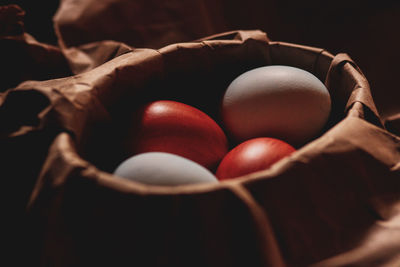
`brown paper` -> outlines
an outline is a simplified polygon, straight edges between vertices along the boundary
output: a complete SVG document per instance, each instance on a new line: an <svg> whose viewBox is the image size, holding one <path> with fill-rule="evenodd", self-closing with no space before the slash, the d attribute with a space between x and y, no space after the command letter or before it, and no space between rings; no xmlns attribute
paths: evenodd
<svg viewBox="0 0 400 267"><path fill-rule="evenodd" d="M172 1L166 2L151 0L140 2L127 0L113 1L77 1L63 0L54 18L55 29L62 47L75 47L80 45L98 41L109 40L119 41L134 47L142 47L159 48L172 43L192 40L218 32L227 31L227 26L221 14L225 13L222 4L217 1Z"/></svg>
<svg viewBox="0 0 400 267"><path fill-rule="evenodd" d="M384 122L386 129L396 135L400 136L400 113L396 114L394 114L385 118Z"/></svg>
<svg viewBox="0 0 400 267"><path fill-rule="evenodd" d="M39 176L20 169L7 177L11 180L19 179L25 190L23 195L27 205L30 245L32 262L39 262L41 266L259 266L395 266L399 264L400 238L400 138L384 130L372 98L367 80L354 62L345 54L333 55L323 49L269 40L262 31L235 31L204 38L193 42L173 44L159 49L137 49L115 42L99 42L63 51L77 75L60 79L43 81L28 81L0 95L1 141L13 149L15 156L5 161L11 170L35 158L30 164L41 171ZM248 69L271 64L283 64L301 68L313 73L326 84L331 94L333 107L329 122L320 136L268 170L218 184L169 187L148 186L114 177L110 173L123 158L121 143L125 123L137 105L151 99L167 98L181 101L198 107L219 122L218 105L222 93L233 78ZM27 144L34 141L39 150L24 155L17 164L17 157ZM25 112L15 107L33 95L36 99ZM6 120L18 110L18 120Z"/></svg>
<svg viewBox="0 0 400 267"><path fill-rule="evenodd" d="M58 47L38 42L37 40L27 33L24 32L24 27L23 18L25 13L18 5L10 5L6 6L0 6L0 68L2 71L2 77L0 80L0 92L4 92L8 89L16 86L20 83L27 80L47 80L67 76L71 74L67 61L61 51Z"/></svg>

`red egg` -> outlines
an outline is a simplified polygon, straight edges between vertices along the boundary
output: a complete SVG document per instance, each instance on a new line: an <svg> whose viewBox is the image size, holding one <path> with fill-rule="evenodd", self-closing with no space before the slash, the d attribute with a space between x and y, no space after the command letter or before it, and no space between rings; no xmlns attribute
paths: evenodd
<svg viewBox="0 0 400 267"><path fill-rule="evenodd" d="M211 170L215 170L222 158L228 151L228 141L223 131L216 122L203 112L196 108L179 102L164 100L160 100L149 103L143 107L135 114L129 136L128 149L131 155L146 152L165 152L179 155L196 162L205 167Z"/></svg>
<svg viewBox="0 0 400 267"><path fill-rule="evenodd" d="M274 138L261 137L248 140L240 144L227 153L221 162L216 172L216 176L220 180L230 179L269 168L271 165L295 151L293 147L285 142Z"/></svg>

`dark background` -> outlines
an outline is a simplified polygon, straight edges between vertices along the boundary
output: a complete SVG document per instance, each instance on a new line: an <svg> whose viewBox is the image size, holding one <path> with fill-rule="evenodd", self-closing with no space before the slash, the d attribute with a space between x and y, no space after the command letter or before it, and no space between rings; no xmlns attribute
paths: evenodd
<svg viewBox="0 0 400 267"><path fill-rule="evenodd" d="M371 85L372 93L382 118L400 111L400 91L398 78L400 74L400 69L397 65L400 61L400 1L390 0L371 1L351 0L322 1L258 0L236 1L220 0L212 4L207 19L213 22L213 27L207 29L207 33L216 33L223 31L241 29L259 29L265 31L272 40L289 42L324 48L334 54L342 52L348 53L355 61L363 71ZM14 3L20 5L26 12L25 21L26 31L42 42L53 44L57 44L57 39L54 32L52 18L60 4L58 0L44 2L32 1L7 1L3 4ZM153 14L143 14L148 17ZM170 40L174 42L183 40Z"/></svg>

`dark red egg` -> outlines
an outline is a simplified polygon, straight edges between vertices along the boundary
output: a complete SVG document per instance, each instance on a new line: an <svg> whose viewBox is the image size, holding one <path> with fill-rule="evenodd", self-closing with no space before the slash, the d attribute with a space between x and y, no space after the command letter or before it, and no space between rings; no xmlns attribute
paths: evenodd
<svg viewBox="0 0 400 267"><path fill-rule="evenodd" d="M147 152L165 152L178 155L194 161L211 170L215 170L222 158L228 151L228 142L224 133L217 123L209 116L195 107L175 101L163 100L159 100L147 104L136 113L133 120L127 144L128 152L132 155Z"/></svg>
<svg viewBox="0 0 400 267"><path fill-rule="evenodd" d="M289 155L296 150L295 148L283 141L273 138L261 137L248 140L240 144L227 153L221 162L216 172L216 175L219 180L229 179L245 175L254 172L266 169L281 159Z"/></svg>

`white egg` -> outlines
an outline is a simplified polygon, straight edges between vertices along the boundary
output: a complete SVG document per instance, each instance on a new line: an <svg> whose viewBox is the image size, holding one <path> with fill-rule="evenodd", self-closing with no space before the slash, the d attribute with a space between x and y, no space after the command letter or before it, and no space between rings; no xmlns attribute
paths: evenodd
<svg viewBox="0 0 400 267"><path fill-rule="evenodd" d="M275 65L257 68L246 72L237 77L228 87L224 95L222 103L222 117L226 130L238 141L243 141L252 138L265 136L278 138L294 145L304 144L318 134L327 122L331 108L330 94L324 84L312 74L302 69L288 66Z"/></svg>
<svg viewBox="0 0 400 267"><path fill-rule="evenodd" d="M201 183L214 183L218 181L214 175L208 170L202 166L190 160L177 155L163 152L148 152L133 156L121 163L114 172L115 175L145 184L155 185L170 186Z"/></svg>

